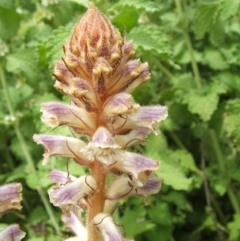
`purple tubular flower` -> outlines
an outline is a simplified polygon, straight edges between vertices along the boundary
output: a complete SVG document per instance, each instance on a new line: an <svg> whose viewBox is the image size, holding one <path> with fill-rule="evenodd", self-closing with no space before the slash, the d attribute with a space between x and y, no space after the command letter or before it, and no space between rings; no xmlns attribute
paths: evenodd
<svg viewBox="0 0 240 241"><path fill-rule="evenodd" d="M130 146L144 141L147 137L147 136L151 134L152 130L150 128L146 127L139 127L136 129L131 130L127 135L126 133L122 135L115 135L114 138L115 142L120 145L123 149L125 149Z"/></svg>
<svg viewBox="0 0 240 241"><path fill-rule="evenodd" d="M106 194L106 199L111 200L117 200L126 197L131 193L134 188L130 181L128 177L121 177L111 182L111 184L107 187Z"/></svg>
<svg viewBox="0 0 240 241"><path fill-rule="evenodd" d="M69 215L64 215L62 216L62 220L65 224L66 227L71 229L77 236L80 239L78 240L87 241L87 231L83 224L75 214L71 211L70 211Z"/></svg>
<svg viewBox="0 0 240 241"><path fill-rule="evenodd" d="M155 125L166 118L168 114L167 107L163 106L147 106L145 107L141 107L136 111L128 115L127 114L125 118L120 117L116 118L114 122L110 124L117 134L123 132L127 130L136 129L140 127L144 127L148 128L156 134L158 134L158 127Z"/></svg>
<svg viewBox="0 0 240 241"><path fill-rule="evenodd" d="M89 142L87 146L81 150L82 154L85 154L89 160L94 160L95 158L99 161L105 164L109 164L115 161L119 154L120 154L119 150L121 147L114 142L114 139L111 133L104 127L99 127L94 134L91 142Z"/></svg>
<svg viewBox="0 0 240 241"><path fill-rule="evenodd" d="M64 210L64 211L68 211L69 206L77 206L83 197L91 196L94 192L96 188L96 183L94 179L90 176L86 175L79 178L72 182L67 183L63 186L56 186L49 189L48 191L50 199L54 206L58 206Z"/></svg>
<svg viewBox="0 0 240 241"><path fill-rule="evenodd" d="M21 238L24 238L26 234L24 233L26 232L24 232L19 229L19 225L15 224L8 226L7 228L0 232L0 240L3 241L19 241L23 239Z"/></svg>
<svg viewBox="0 0 240 241"><path fill-rule="evenodd" d="M41 110L43 113L42 117L42 121L47 125L48 125L54 128L59 126L62 125L67 125L71 127L75 128L81 132L88 134L88 133L91 134L91 130L93 130L96 126L95 121L94 123L95 118L95 114L87 112L85 109L77 107L78 106L69 105L58 102L48 102L43 104L42 105Z"/></svg>
<svg viewBox="0 0 240 241"><path fill-rule="evenodd" d="M130 88L131 85L136 85L128 91L129 93L142 84L148 80L150 76L148 70L148 65L147 63L143 64L140 63L140 60L129 60L125 65L123 69L120 68L113 74L112 79L116 79L115 80L110 87L109 85L108 91L108 95L112 95L116 93L125 91L126 89ZM136 82L136 84L133 83Z"/></svg>
<svg viewBox="0 0 240 241"><path fill-rule="evenodd" d="M2 214L10 210L15 209L21 209L21 207L20 203L22 199L21 193L22 187L20 183L13 183L9 184L6 184L0 187L0 214Z"/></svg>
<svg viewBox="0 0 240 241"><path fill-rule="evenodd" d="M139 195L143 197L147 198L149 195L158 193L159 192L161 188L161 184L163 183L163 179L161 179L155 176L150 176L148 180L147 181L144 186L140 187L139 186L136 190L136 195Z"/></svg>
<svg viewBox="0 0 240 241"><path fill-rule="evenodd" d="M76 180L77 178L71 175L69 175L69 173L54 169L54 170L51 171L49 175L49 179L53 182L54 182L58 185L61 186L59 185L66 184L68 182L72 182Z"/></svg>
<svg viewBox="0 0 240 241"><path fill-rule="evenodd" d="M157 170L159 166L159 163L152 159L135 153L128 152L124 152L124 153L121 160L117 161L111 165L110 165L106 168L108 168L113 171L117 170L118 171L126 173L131 177L136 184L134 184L138 187L143 186L145 183L147 178L151 172Z"/></svg>
<svg viewBox="0 0 240 241"><path fill-rule="evenodd" d="M95 216L93 220L93 224L99 229L103 237L103 240L106 241L124 241L127 239L124 239L118 230L112 219L109 215L110 214L103 213L99 213L99 214Z"/></svg>
<svg viewBox="0 0 240 241"><path fill-rule="evenodd" d="M89 166L90 165L90 161L83 159L84 157L80 152L80 150L86 146L86 143L78 139L69 137L59 136L55 135L35 134L33 137L34 141L39 144L43 145L45 148L44 159L42 163L44 165L45 165L49 162L49 158L56 155L68 158L72 158L78 162L83 165Z"/></svg>
<svg viewBox="0 0 240 241"><path fill-rule="evenodd" d="M110 98L105 102L104 111L104 115L108 116L106 117L111 117L117 115L127 114L132 112L136 110L141 106L135 102L132 96L126 93L122 92L123 93L119 93Z"/></svg>

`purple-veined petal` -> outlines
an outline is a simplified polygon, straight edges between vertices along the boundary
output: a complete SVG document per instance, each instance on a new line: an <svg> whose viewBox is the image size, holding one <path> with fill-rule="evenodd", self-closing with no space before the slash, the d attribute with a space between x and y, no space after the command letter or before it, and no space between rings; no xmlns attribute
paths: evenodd
<svg viewBox="0 0 240 241"><path fill-rule="evenodd" d="M106 199L111 200L117 200L126 197L131 193L134 188L130 181L128 177L120 177L120 178L113 180L109 186L107 187L105 197L106 195Z"/></svg>
<svg viewBox="0 0 240 241"><path fill-rule="evenodd" d="M42 163L44 165L45 165L49 162L49 158L56 155L68 158L72 158L74 159L81 164L85 165L89 165L89 161L85 160L83 155L79 151L86 146L86 143L78 139L74 138L55 135L37 134L36 133L33 137L34 141L38 144L42 144L45 148L44 159Z"/></svg>
<svg viewBox="0 0 240 241"><path fill-rule="evenodd" d="M70 182L63 186L58 187L58 186L53 187L48 190L49 195L50 199L50 202L52 202L54 206L58 206L63 209L67 211L68 206L74 205L78 205L81 199L85 197L86 196L91 196L94 192L96 188L96 183L92 176L86 175L79 178L72 182Z"/></svg>
<svg viewBox="0 0 240 241"><path fill-rule="evenodd" d="M151 123L149 124L157 123L165 119L167 119L166 118L168 114L167 107L163 106L144 106L146 107L141 107L137 112L132 115L130 119L135 122L141 121L145 123Z"/></svg>
<svg viewBox="0 0 240 241"><path fill-rule="evenodd" d="M114 138L115 142L119 145L125 149L130 146L144 141L147 137L147 136L151 134L151 129L147 127L139 127L136 129L134 129L129 132L130 133L119 135L115 135Z"/></svg>
<svg viewBox="0 0 240 241"><path fill-rule="evenodd" d="M140 107L134 100L132 96L126 93L122 92L123 93L119 93L109 98L106 102L104 108L104 115L108 117L114 116L117 115L127 114L132 112L136 110Z"/></svg>
<svg viewBox="0 0 240 241"><path fill-rule="evenodd" d="M161 184L163 183L163 179L161 179L157 177L152 175L153 176L150 176L144 186L140 187L139 186L136 190L136 195L139 195L145 197L145 198L152 194L155 194L159 192L161 188Z"/></svg>
<svg viewBox="0 0 240 241"><path fill-rule="evenodd" d="M83 224L75 214L71 211L70 212L68 215L64 215L62 216L62 220L65 224L66 227L71 229L77 236L80 240L87 241L87 231Z"/></svg>
<svg viewBox="0 0 240 241"><path fill-rule="evenodd" d="M148 177L151 172L157 170L159 167L159 163L152 159L141 155L139 154L129 152L125 152L122 156L121 160L117 161L113 164L108 166L107 169L109 169L113 171L117 170L118 171L127 173L133 180L133 181L137 183L133 186L139 187L144 185L147 180Z"/></svg>
<svg viewBox="0 0 240 241"><path fill-rule="evenodd" d="M122 67L117 68L115 72L111 77L111 78L115 80L109 85L108 90L108 94L109 96L120 92L125 92L126 89L130 88L130 84L132 86L135 81L137 82L132 89L128 91L129 93L142 84L147 81L150 77L148 70L148 65L147 63L141 64L139 59L136 60L130 60L121 68Z"/></svg>
<svg viewBox="0 0 240 241"><path fill-rule="evenodd" d="M126 87L124 90L125 91L128 93L131 93L137 88L150 79L150 75L148 69L148 63L145 63L141 65L142 69L142 71L140 75L139 75L137 79L132 82L127 86Z"/></svg>
<svg viewBox="0 0 240 241"><path fill-rule="evenodd" d="M111 133L104 127L99 127L94 134L92 138L91 142L89 142L87 146L81 150L82 154L85 154L90 160L94 160L95 158L99 161L105 164L109 164L113 162L117 159L121 152L118 150L122 147L116 144L115 145L114 139Z"/></svg>
<svg viewBox="0 0 240 241"><path fill-rule="evenodd" d="M42 118L41 118L44 123L52 127L57 127L61 125L67 125L74 128L79 129L81 129L87 131L94 129L96 125L95 122L96 117L94 113L90 113L88 112L84 109L76 106L65 104L58 102L49 102L42 104L41 110L43 113Z"/></svg>
<svg viewBox="0 0 240 241"><path fill-rule="evenodd" d="M19 225L15 224L8 226L7 228L0 232L0 240L3 241L19 241L23 239L21 238L24 238L26 234L24 233L26 232L24 232L19 229Z"/></svg>
<svg viewBox="0 0 240 241"><path fill-rule="evenodd" d="M22 185L19 183L12 183L10 184L6 184L0 187L0 214L2 214L10 210L15 209L21 209L21 207L20 203L22 199L21 193L22 189Z"/></svg>
<svg viewBox="0 0 240 241"><path fill-rule="evenodd" d="M124 239L118 230L112 219L110 215L105 213L100 213L94 217L93 222L95 226L99 229L103 237L103 240L106 241L124 241L127 239Z"/></svg>
<svg viewBox="0 0 240 241"><path fill-rule="evenodd" d="M55 170L51 170L51 171L48 177L49 177L49 179L53 182L54 182L59 185L66 184L66 183L75 181L77 178L72 175L69 174L69 173L54 169Z"/></svg>
<svg viewBox="0 0 240 241"><path fill-rule="evenodd" d="M125 115L123 119L123 117L119 117L115 118L114 122L110 124L115 131L115 133L120 133L126 131L130 129L138 129L139 127L143 127L151 129L155 134L158 134L159 130L158 132L157 123L158 123L166 118L168 114L168 110L167 107L163 106L144 106L146 107L141 107L136 111L128 115Z"/></svg>

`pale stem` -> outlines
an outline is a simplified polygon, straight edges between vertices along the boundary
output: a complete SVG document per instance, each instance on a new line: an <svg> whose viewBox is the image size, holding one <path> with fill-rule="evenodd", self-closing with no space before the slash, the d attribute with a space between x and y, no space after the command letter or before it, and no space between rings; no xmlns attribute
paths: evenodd
<svg viewBox="0 0 240 241"><path fill-rule="evenodd" d="M101 241L101 234L97 231L95 226L92 223L93 218L98 214L102 212L103 212L105 197L104 198L105 194L104 195L105 189L106 174L104 171L104 165L96 160L95 160L93 164L91 175L95 180L97 185L97 189L94 195L91 200L90 205L88 212L88 226L87 224L88 230L88 241Z"/></svg>

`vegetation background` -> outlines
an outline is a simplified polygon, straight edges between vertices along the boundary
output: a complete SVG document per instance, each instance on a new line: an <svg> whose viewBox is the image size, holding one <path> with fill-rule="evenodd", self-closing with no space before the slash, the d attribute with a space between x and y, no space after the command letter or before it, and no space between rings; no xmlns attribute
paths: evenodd
<svg viewBox="0 0 240 241"><path fill-rule="evenodd" d="M136 57L150 64L151 80L134 92L135 100L143 105L158 104L169 106L169 118L160 125L162 134L158 136L151 136L147 144L143 146L136 146L134 150L160 160L162 165L157 174L165 180L161 192L149 198L149 205L145 206L144 201L138 198L131 198L126 202L122 202L115 215L116 222L124 225L124 231L128 237L134 237L136 241L239 241L240 237L240 81L240 0L170 0L166 1L150 0L94 0L97 6L128 39L133 39L136 47ZM0 98L0 183L19 182L23 183L23 209L3 216L0 221L2 228L9 223L19 223L22 229L28 232L26 241L57 241L69 236L63 229L60 212L48 202L47 190L51 184L47 178L49 170L57 167L66 170L66 160L54 159L46 167L41 165L43 149L31 140L34 133L48 133L52 131L40 122L40 104L50 100L69 101L53 88L54 80L52 76L54 61L61 58L62 46L69 37L74 25L86 10L88 4L88 0L0 0L0 77L1 81ZM68 169L73 175L79 175L86 171L69 162ZM65 134L69 131L60 127L57 131Z"/></svg>

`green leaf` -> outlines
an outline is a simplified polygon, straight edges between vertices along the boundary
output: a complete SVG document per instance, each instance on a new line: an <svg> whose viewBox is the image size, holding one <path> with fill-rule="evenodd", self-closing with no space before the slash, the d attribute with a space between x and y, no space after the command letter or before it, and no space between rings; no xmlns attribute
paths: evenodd
<svg viewBox="0 0 240 241"><path fill-rule="evenodd" d="M70 35L74 25L71 23L64 27L61 27L53 31L53 34L48 38L46 47L47 55L48 58L51 71L53 71L53 62L57 60L60 60L63 55L63 51L62 49L63 45L67 42L65 41L70 38Z"/></svg>
<svg viewBox="0 0 240 241"><path fill-rule="evenodd" d="M209 3L205 3L201 5L196 9L195 16L194 32L197 38L200 39L204 37L204 36L207 32L211 33L212 32L214 28L218 27L217 16L219 8L219 2L213 2Z"/></svg>
<svg viewBox="0 0 240 241"><path fill-rule="evenodd" d="M183 159L184 157L181 150L177 150L179 151L168 151L157 153L156 151L155 155L151 155L155 158L160 160L161 162L160 168L156 171L159 177L164 179L164 184L172 186L175 190L186 190L186 191L190 189L193 183L192 181L193 181L191 177L188 177L187 173L189 172L188 168L185 167L192 164L187 163L188 161L184 164L185 160Z"/></svg>
<svg viewBox="0 0 240 241"><path fill-rule="evenodd" d="M240 145L240 127L239 123L240 117L240 99L229 100L226 106L226 110L224 116L224 128L227 133L234 141L237 145Z"/></svg>
<svg viewBox="0 0 240 241"><path fill-rule="evenodd" d="M227 86L223 83L219 81L215 81L210 84L208 92L205 94L200 94L197 92L193 91L186 95L184 99L184 103L187 103L189 111L194 114L198 114L201 119L206 122L209 121L213 113L217 108L219 99L219 95L227 92Z"/></svg>
<svg viewBox="0 0 240 241"><path fill-rule="evenodd" d="M153 222L159 224L166 225L171 225L172 223L172 216L167 203L161 202L156 205L152 206L150 210L149 209L148 214Z"/></svg>
<svg viewBox="0 0 240 241"><path fill-rule="evenodd" d="M121 31L125 31L129 32L137 23L138 19L138 13L136 9L132 7L122 7L121 10L118 15L111 19L112 23L118 27Z"/></svg>
<svg viewBox="0 0 240 241"><path fill-rule="evenodd" d="M71 2L76 3L87 8L89 3L89 0L68 0Z"/></svg>
<svg viewBox="0 0 240 241"><path fill-rule="evenodd" d="M240 214L236 214L234 215L234 219L231 223L230 221L227 226L230 231L230 240L233 241L238 241L240 237Z"/></svg>
<svg viewBox="0 0 240 241"><path fill-rule="evenodd" d="M17 14L15 10L5 9L7 8L0 7L0 38L1 38L5 41L14 36L15 36L19 26L20 22L20 18L18 14Z"/></svg>
<svg viewBox="0 0 240 241"><path fill-rule="evenodd" d="M36 206L38 207L35 207L28 217L29 223L31 223L31 225L34 225L46 220L47 214L45 209L41 206Z"/></svg>
<svg viewBox="0 0 240 241"><path fill-rule="evenodd" d="M240 1L238 0L221 0L220 3L220 5L219 14L222 19L225 20L234 15L239 11Z"/></svg>
<svg viewBox="0 0 240 241"><path fill-rule="evenodd" d="M213 69L216 70L224 70L228 68L229 67L227 63L224 59L220 52L216 50L212 49L206 49L204 56L208 65Z"/></svg>
<svg viewBox="0 0 240 241"><path fill-rule="evenodd" d="M15 1L13 0L0 0L0 6L4 8L6 8L13 9L15 4Z"/></svg>
<svg viewBox="0 0 240 241"><path fill-rule="evenodd" d="M126 233L126 236L131 237L133 237L148 230L153 228L155 225L149 220L145 219L146 210L145 209L143 205L139 205L133 208L127 207L124 213L124 215L121 219L121 223L124 224L124 228Z"/></svg>
<svg viewBox="0 0 240 241"><path fill-rule="evenodd" d="M6 67L9 72L17 74L23 72L28 78L34 82L40 79L41 79L42 75L41 71L38 65L38 54L36 48L25 48L7 56L7 62Z"/></svg>
<svg viewBox="0 0 240 241"><path fill-rule="evenodd" d="M141 26L133 28L127 36L127 39L132 39L134 42L134 46L138 47L142 47L145 51L150 51L159 55L164 58L170 57L171 53L169 45L168 39L163 31L161 31L159 27L151 25L141 25Z"/></svg>
<svg viewBox="0 0 240 241"><path fill-rule="evenodd" d="M137 9L143 9L147 12L155 12L159 11L159 10L155 3L147 0L130 0L132 1L126 0L121 0L117 5L117 6L121 6L123 7L127 6L129 7L133 7Z"/></svg>

